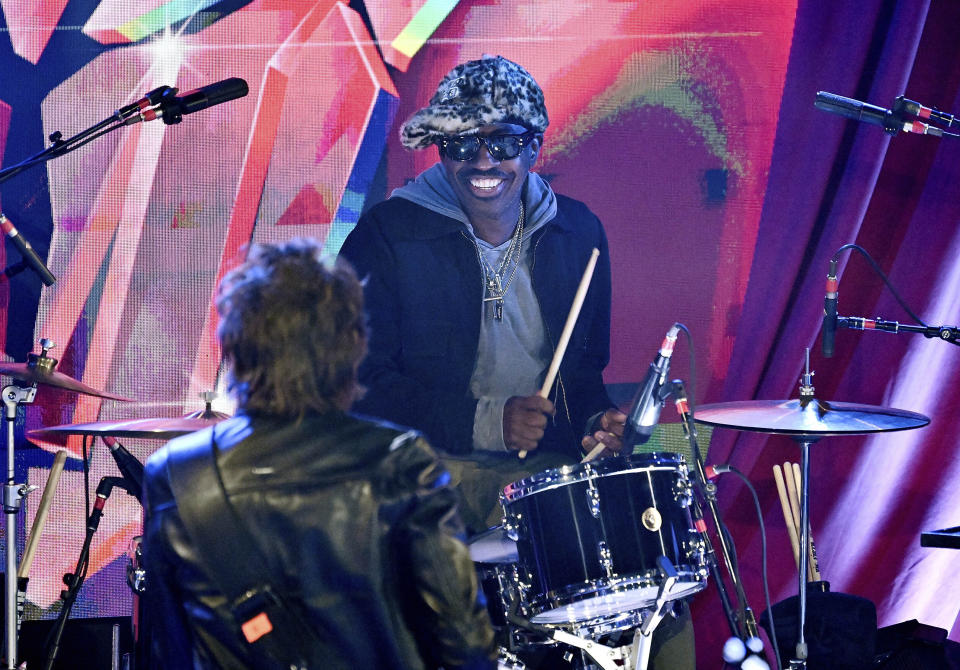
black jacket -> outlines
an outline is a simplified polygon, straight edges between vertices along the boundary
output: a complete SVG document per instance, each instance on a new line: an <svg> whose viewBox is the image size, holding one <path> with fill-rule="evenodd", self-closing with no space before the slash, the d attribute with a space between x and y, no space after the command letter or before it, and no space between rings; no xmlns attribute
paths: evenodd
<svg viewBox="0 0 960 670"><path fill-rule="evenodd" d="M148 587L142 604L155 667L177 670L192 668L265 668L251 653L222 595L204 569L174 501L169 478L170 451L195 448L215 438L224 487L269 563L272 585L298 606L319 639L309 668L338 669L492 668L496 652L487 612L478 604L476 577L465 546L453 536L458 526L455 495L447 486L448 477L429 445L415 433L338 412L309 416L297 422L271 417L240 415L208 429L176 439L148 459L145 483L144 559Z"/></svg>
<svg viewBox="0 0 960 670"><path fill-rule="evenodd" d="M471 397L469 386L477 356L483 293L483 278L475 247L462 223L397 196L371 207L347 238L340 253L365 281L365 302L370 324L368 354L360 366L360 382L370 390L356 406L359 411L423 430L434 446L450 454L471 453L476 400ZM532 281L551 346L556 347L593 247L600 251L596 269L550 396L558 411L538 448L560 452L579 461L580 441L589 417L613 406L604 388L602 373L609 360L611 286L609 249L603 228L597 217L581 202L557 194L557 216L533 235Z"/></svg>

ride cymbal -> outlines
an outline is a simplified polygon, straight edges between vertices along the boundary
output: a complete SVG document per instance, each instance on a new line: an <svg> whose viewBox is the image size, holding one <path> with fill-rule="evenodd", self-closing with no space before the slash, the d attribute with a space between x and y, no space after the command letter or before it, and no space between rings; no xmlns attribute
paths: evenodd
<svg viewBox="0 0 960 670"><path fill-rule="evenodd" d="M116 421L104 421L75 424L68 424L32 430L26 434L29 439L45 439L65 435L88 435L121 438L139 438L167 440L211 426L230 416L223 413L210 411L195 412L182 417L129 419Z"/></svg>
<svg viewBox="0 0 960 670"><path fill-rule="evenodd" d="M778 434L819 436L864 434L921 428L930 422L930 418L915 412L891 408L843 402L829 402L811 398L776 401L739 401L704 405L696 408L693 420L699 423L738 430Z"/></svg>

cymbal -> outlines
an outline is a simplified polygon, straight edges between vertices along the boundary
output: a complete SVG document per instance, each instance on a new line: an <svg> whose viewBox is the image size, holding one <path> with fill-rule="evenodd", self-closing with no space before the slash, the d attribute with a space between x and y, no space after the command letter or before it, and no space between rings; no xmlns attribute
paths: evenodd
<svg viewBox="0 0 960 670"><path fill-rule="evenodd" d="M777 401L739 401L704 405L696 408L694 418L697 423L739 430L777 434L812 436L847 435L905 430L923 427L930 422L930 418L918 413L899 409L843 402L829 402L811 398Z"/></svg>
<svg viewBox="0 0 960 670"><path fill-rule="evenodd" d="M121 401L128 402L132 399L99 390L54 369L47 370L44 366L39 366L27 363L0 362L0 375L7 375L30 384L41 384L55 387L83 394L101 397Z"/></svg>
<svg viewBox="0 0 960 670"><path fill-rule="evenodd" d="M508 537L501 526L495 526L475 536L468 541L468 549L472 561L482 563L514 563L519 560L516 543Z"/></svg>
<svg viewBox="0 0 960 670"><path fill-rule="evenodd" d="M130 419L117 421L104 421L75 424L68 424L31 430L27 434L28 438L44 439L64 435L82 435L105 436L119 438L139 438L167 440L211 426L230 416L223 413L206 410L179 417Z"/></svg>

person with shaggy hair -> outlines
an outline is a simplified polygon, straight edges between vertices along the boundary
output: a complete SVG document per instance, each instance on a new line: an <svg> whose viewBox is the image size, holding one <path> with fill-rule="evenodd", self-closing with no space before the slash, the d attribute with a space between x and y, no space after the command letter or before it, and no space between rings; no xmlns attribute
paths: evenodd
<svg viewBox="0 0 960 670"><path fill-rule="evenodd" d="M348 413L358 390L356 369L366 350L367 331L361 286L347 262L324 262L318 242L302 239L279 245L255 246L246 262L223 279L217 303L220 316L218 334L238 415L203 430L175 439L151 456L146 465L143 558L148 580L142 606L151 646L151 668L341 669L390 668L408 670L495 667L494 633L478 596L478 586L456 511L457 497L435 452L418 432Z"/></svg>

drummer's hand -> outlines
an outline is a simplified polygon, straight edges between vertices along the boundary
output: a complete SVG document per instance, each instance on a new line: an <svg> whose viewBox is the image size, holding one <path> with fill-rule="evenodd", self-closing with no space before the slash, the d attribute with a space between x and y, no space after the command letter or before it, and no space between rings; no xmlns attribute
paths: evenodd
<svg viewBox="0 0 960 670"><path fill-rule="evenodd" d="M504 406L503 415L503 430L504 442L509 450L520 451L524 450L529 451L536 449L547 425L547 417L554 415L554 404L549 400L538 395L524 397L514 396L508 399Z"/></svg>
<svg viewBox="0 0 960 670"><path fill-rule="evenodd" d="M598 444L603 443L606 449L599 456L605 457L617 454L623 448L622 438L627 417L624 413L614 408L610 408L600 417L600 429L589 435L583 437L581 444L586 453L590 453Z"/></svg>

